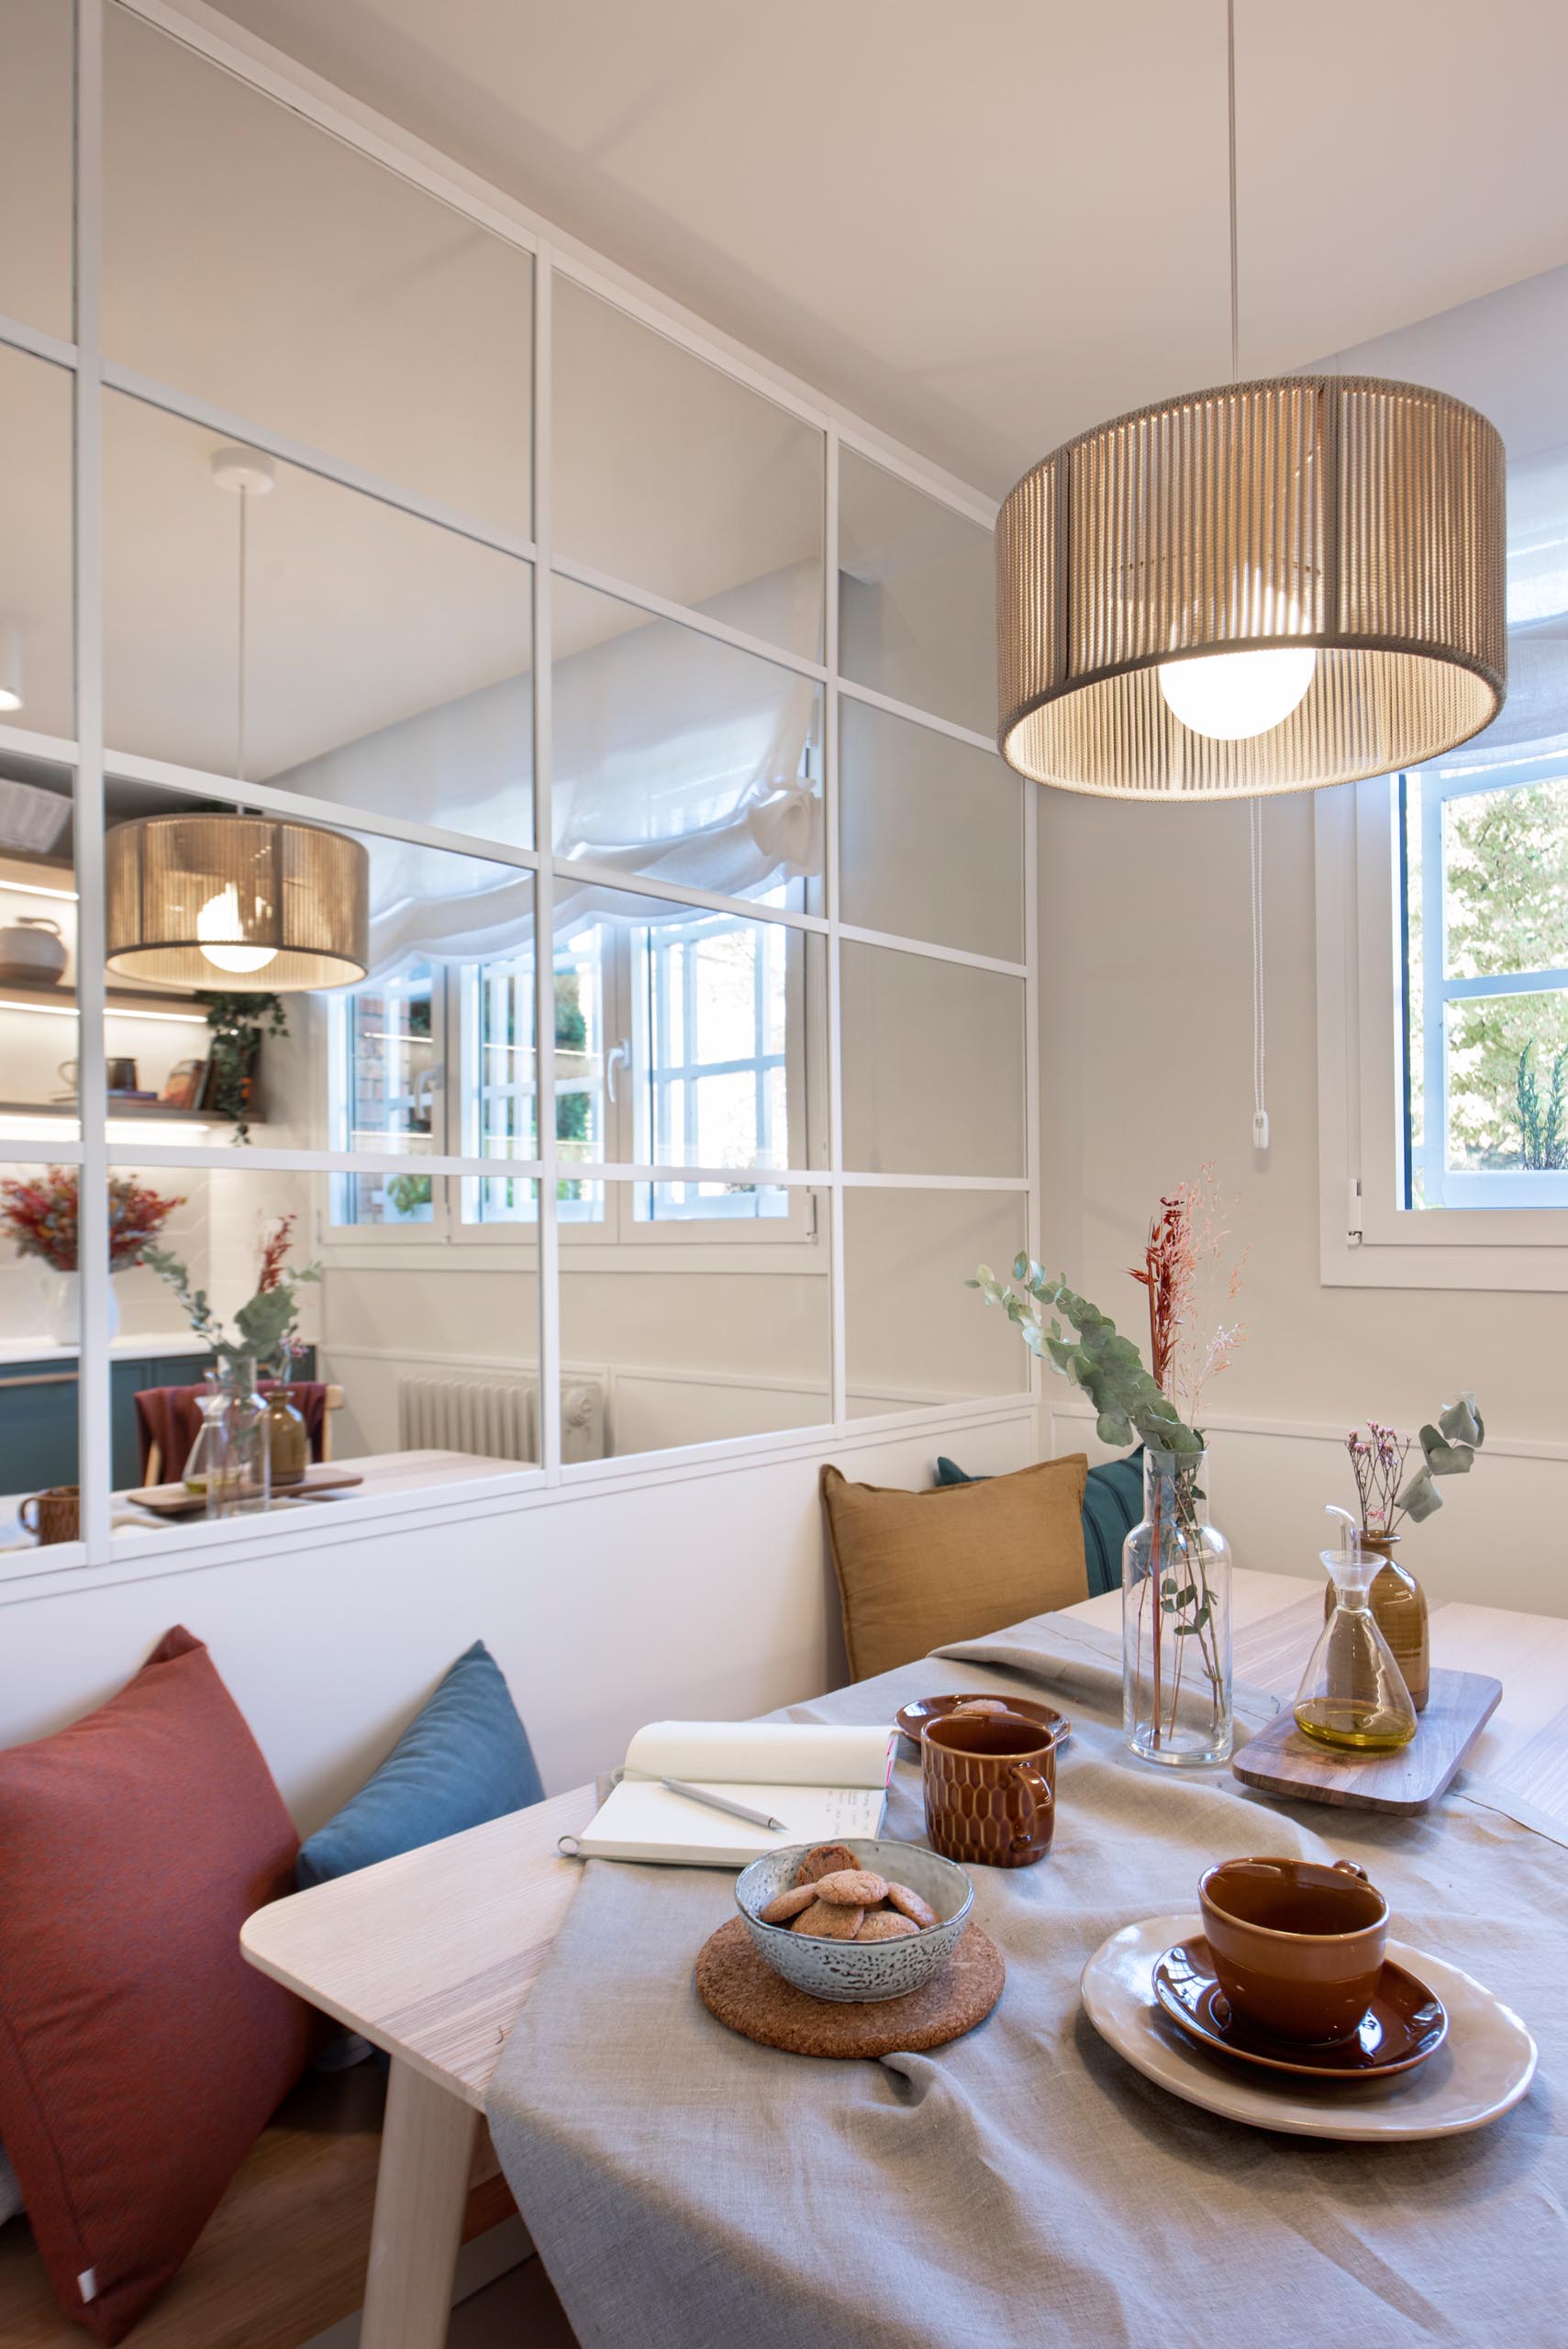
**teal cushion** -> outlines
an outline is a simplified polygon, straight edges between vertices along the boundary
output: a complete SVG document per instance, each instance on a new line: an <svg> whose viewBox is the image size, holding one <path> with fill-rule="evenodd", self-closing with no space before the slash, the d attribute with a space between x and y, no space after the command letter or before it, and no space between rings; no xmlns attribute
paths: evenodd
<svg viewBox="0 0 1568 2349"><path fill-rule="evenodd" d="M477 1642L454 1664L375 1774L334 1818L302 1844L297 1860L297 1884L303 1889L422 1846L541 1800L543 1788L528 1740L502 1674L483 1642Z"/></svg>
<svg viewBox="0 0 1568 2349"><path fill-rule="evenodd" d="M1121 1586L1122 1575L1122 1547L1127 1534L1140 1520L1142 1509L1142 1447L1127 1457L1092 1467L1088 1473L1082 1512L1086 1569L1090 1596L1098 1596ZM946 1456L937 1459L937 1482L942 1486L976 1482Z"/></svg>

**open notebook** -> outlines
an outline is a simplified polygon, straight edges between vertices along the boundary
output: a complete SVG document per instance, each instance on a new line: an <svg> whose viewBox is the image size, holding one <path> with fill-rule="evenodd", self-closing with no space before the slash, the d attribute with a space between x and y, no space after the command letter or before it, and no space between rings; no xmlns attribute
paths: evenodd
<svg viewBox="0 0 1568 2349"><path fill-rule="evenodd" d="M662 1721L642 1728L632 1740L620 1780L576 1842L583 1856L703 1865L740 1866L771 1850L847 1836L875 1837L881 1831L894 1740L888 1726L848 1727L790 1724ZM701 1805L662 1787L666 1776L695 1785L781 1820L784 1831L773 1831Z"/></svg>

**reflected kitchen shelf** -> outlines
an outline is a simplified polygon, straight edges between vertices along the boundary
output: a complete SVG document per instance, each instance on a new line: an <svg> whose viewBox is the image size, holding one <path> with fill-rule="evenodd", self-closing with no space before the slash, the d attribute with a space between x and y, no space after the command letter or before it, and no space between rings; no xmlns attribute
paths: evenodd
<svg viewBox="0 0 1568 2349"><path fill-rule="evenodd" d="M111 1094L107 1098L107 1118L114 1122L181 1123L203 1127L237 1122L214 1111L180 1108L164 1103L120 1101ZM0 1100L0 1119L18 1118L79 1121L76 1103L47 1103Z"/></svg>
<svg viewBox="0 0 1568 2349"><path fill-rule="evenodd" d="M105 995L106 1011L206 1027L206 1015L194 995L172 989L140 989L109 988ZM72 987L17 978L0 978L0 1008L74 1017L76 997Z"/></svg>

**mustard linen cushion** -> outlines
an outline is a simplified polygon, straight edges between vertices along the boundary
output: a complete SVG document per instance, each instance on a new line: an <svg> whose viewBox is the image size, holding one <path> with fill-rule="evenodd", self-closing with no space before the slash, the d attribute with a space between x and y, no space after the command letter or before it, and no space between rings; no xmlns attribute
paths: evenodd
<svg viewBox="0 0 1568 2349"><path fill-rule="evenodd" d="M1021 1620L1089 1597L1082 1516L1088 1457L1078 1453L983 1481L912 1492L852 1483L828 1464L820 1477L852 1678L863 1680L929 1653L935 1647L994 1631Z"/></svg>

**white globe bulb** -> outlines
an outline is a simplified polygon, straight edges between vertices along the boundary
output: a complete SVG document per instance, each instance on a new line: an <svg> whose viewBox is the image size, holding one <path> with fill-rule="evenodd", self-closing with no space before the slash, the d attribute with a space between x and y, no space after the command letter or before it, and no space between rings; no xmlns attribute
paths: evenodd
<svg viewBox="0 0 1568 2349"><path fill-rule="evenodd" d="M259 973L274 960L277 949L224 942L242 936L237 889L231 882L207 900L197 914L196 930L202 956L217 969L236 975Z"/></svg>
<svg viewBox="0 0 1568 2349"><path fill-rule="evenodd" d="M1230 740L1255 737L1281 724L1301 702L1311 685L1317 662L1316 649L1306 647L1205 656L1161 665L1158 674L1162 696L1174 715L1191 730L1213 739Z"/></svg>

